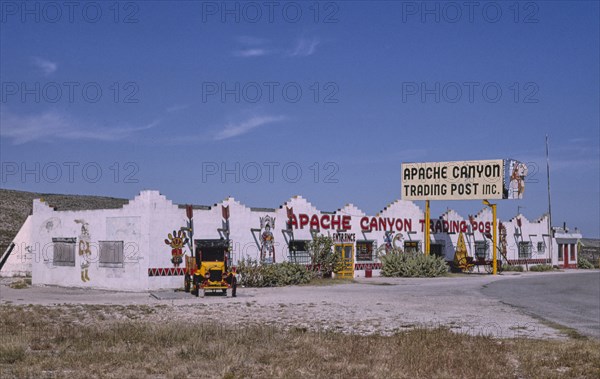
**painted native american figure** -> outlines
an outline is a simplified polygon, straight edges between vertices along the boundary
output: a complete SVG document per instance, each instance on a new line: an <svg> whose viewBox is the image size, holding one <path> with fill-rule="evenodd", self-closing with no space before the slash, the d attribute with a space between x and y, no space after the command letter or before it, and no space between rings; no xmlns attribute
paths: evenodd
<svg viewBox="0 0 600 379"><path fill-rule="evenodd" d="M178 267L183 261L183 247L187 244L188 240L187 236L185 231L179 230L168 234L168 238L163 241L172 248L171 252L172 256L171 261L173 263L174 267Z"/></svg>
<svg viewBox="0 0 600 379"><path fill-rule="evenodd" d="M272 231L275 226L275 218L273 218L268 215L260 218L261 234L261 241L260 258L261 262L266 262L275 263L275 254L274 237Z"/></svg>
<svg viewBox="0 0 600 379"><path fill-rule="evenodd" d="M91 251L90 247L91 237L89 233L89 224L84 220L80 219L76 219L75 223L81 224L81 234L79 235L79 239L78 254L82 257L81 268L81 280L85 282L90 280L89 276L88 271L90 265Z"/></svg>

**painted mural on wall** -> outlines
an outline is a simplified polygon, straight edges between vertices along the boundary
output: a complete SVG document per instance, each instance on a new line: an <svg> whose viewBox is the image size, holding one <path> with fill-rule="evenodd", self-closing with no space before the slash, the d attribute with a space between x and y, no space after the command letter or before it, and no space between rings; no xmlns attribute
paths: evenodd
<svg viewBox="0 0 600 379"><path fill-rule="evenodd" d="M61 221L59 218L55 217L50 217L52 218L49 218L43 222L42 223L40 227L40 232L44 231L48 234L49 234L53 231L61 228Z"/></svg>
<svg viewBox="0 0 600 379"><path fill-rule="evenodd" d="M379 246L376 251L376 256L379 258L393 252L400 253L404 253L403 245L404 235L403 233L391 230L389 231L385 231L383 238L384 243Z"/></svg>
<svg viewBox="0 0 600 379"><path fill-rule="evenodd" d="M275 226L275 218L273 218L268 215L260 218L261 235L260 261L265 262L275 263L275 253L274 236L272 232Z"/></svg>
<svg viewBox="0 0 600 379"><path fill-rule="evenodd" d="M505 226L501 221L499 224L499 232L501 248L500 250L503 257L507 260L507 231Z"/></svg>
<svg viewBox="0 0 600 379"><path fill-rule="evenodd" d="M528 169L526 164L514 160L510 160L508 165L508 169L510 173L510 178L508 186L508 190L507 199L523 199L524 192L525 188L525 178L528 173Z"/></svg>
<svg viewBox="0 0 600 379"><path fill-rule="evenodd" d="M465 242L463 233L461 232L458 237L457 244L453 261L455 267L459 267L463 272L467 272L472 271L474 266L473 261L471 257L469 257Z"/></svg>
<svg viewBox="0 0 600 379"><path fill-rule="evenodd" d="M91 258L91 250L90 245L91 241L91 237L89 233L89 224L85 220L81 219L76 219L74 223L81 224L81 231L79 236L78 255L82 258L81 265L81 280L84 282L90 281L89 272L88 272L90 264Z"/></svg>
<svg viewBox="0 0 600 379"><path fill-rule="evenodd" d="M185 231L179 230L168 234L168 238L163 241L172 248L171 253L172 256L171 261L176 268L180 266L183 261L183 247L188 243L188 239Z"/></svg>

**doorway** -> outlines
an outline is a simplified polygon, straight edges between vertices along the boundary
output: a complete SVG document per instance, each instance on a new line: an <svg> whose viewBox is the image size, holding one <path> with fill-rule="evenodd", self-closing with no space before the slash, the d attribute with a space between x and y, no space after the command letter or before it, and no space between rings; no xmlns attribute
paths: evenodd
<svg viewBox="0 0 600 379"><path fill-rule="evenodd" d="M343 278L354 278L354 261L353 257L354 253L354 244L336 244L334 248L336 253L340 254L341 258L341 266L340 270L336 273L336 277Z"/></svg>

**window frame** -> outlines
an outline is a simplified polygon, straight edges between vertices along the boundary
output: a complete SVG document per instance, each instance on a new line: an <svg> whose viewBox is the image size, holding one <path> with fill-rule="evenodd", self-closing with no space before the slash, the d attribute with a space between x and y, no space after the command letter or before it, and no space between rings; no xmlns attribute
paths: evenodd
<svg viewBox="0 0 600 379"><path fill-rule="evenodd" d="M544 241L539 241L537 244L537 250L538 254L542 254L545 253L546 249L546 246Z"/></svg>
<svg viewBox="0 0 600 379"><path fill-rule="evenodd" d="M532 255L532 245L531 241L520 241L518 244L518 259L531 259ZM523 255L523 247L527 247L527 253Z"/></svg>
<svg viewBox="0 0 600 379"><path fill-rule="evenodd" d="M486 260L490 258L489 249L490 251L490 243L486 240L477 240L474 242L475 254L475 259L481 259ZM480 258L480 254L478 254L478 252L481 248L481 247L477 245L481 245L483 242L484 248L484 256Z"/></svg>
<svg viewBox="0 0 600 379"><path fill-rule="evenodd" d="M358 240L356 241L355 252L355 262L371 262L375 260L376 242L375 240ZM361 259L367 256L366 255L366 254L359 257L359 253L360 249L359 245L367 245L369 244L371 245L370 252L370 258L368 259Z"/></svg>
<svg viewBox="0 0 600 379"><path fill-rule="evenodd" d="M438 242L432 243L430 245L430 252L432 255L440 257L445 258L446 250L446 245L444 241L440 241L442 242ZM441 247L440 252L440 254L438 254L434 251L433 247L435 246L439 246Z"/></svg>
<svg viewBox="0 0 600 379"><path fill-rule="evenodd" d="M288 241L288 260L293 263L300 264L312 264L312 258L310 254L305 246L311 242L311 240L297 240L296 239ZM304 250L297 250L292 247L299 243L304 243ZM306 254L297 255L298 252Z"/></svg>
<svg viewBox="0 0 600 379"><path fill-rule="evenodd" d="M76 238L67 237L67 238L60 237L56 238L52 238L53 250L53 266L66 267L75 267L76 263ZM56 259L59 257L64 259L65 251L61 252L57 251L57 247L68 247L70 250L66 252L69 259L66 260L62 259Z"/></svg>
<svg viewBox="0 0 600 379"><path fill-rule="evenodd" d="M420 241L404 241L403 245L403 249L404 253L415 253L419 253L421 249L420 248L421 246ZM409 246L412 250L412 248L416 248L416 251L412 252L412 251L409 252Z"/></svg>
<svg viewBox="0 0 600 379"><path fill-rule="evenodd" d="M99 245L99 258L98 263L101 268L124 268L124 241L108 240L98 241ZM113 257L116 256L118 260L120 254L120 261L112 261L108 262L103 260L103 245L108 243L120 245L120 253L119 255L117 249L117 253L113 253Z"/></svg>

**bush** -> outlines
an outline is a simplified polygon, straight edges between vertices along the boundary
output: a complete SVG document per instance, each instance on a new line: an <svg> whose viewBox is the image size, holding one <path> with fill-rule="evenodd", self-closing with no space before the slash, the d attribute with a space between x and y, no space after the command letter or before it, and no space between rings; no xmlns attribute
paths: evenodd
<svg viewBox="0 0 600 379"><path fill-rule="evenodd" d="M529 268L530 271L539 272L547 271L551 271L554 270L553 266L548 264L543 264L539 265L536 265Z"/></svg>
<svg viewBox="0 0 600 379"><path fill-rule="evenodd" d="M338 271L342 262L342 256L333 248L334 244L332 238L327 236L319 235L307 244L307 249L311 257L311 261L312 267L318 277L331 277L331 274Z"/></svg>
<svg viewBox="0 0 600 379"><path fill-rule="evenodd" d="M517 272L522 272L524 271L523 266L519 265L512 265L504 264L502 267L502 271Z"/></svg>
<svg viewBox="0 0 600 379"><path fill-rule="evenodd" d="M583 269L593 269L595 268L593 264L585 258L580 256L579 255L577 264L578 268Z"/></svg>
<svg viewBox="0 0 600 379"><path fill-rule="evenodd" d="M381 275L387 277L435 277L443 275L448 272L448 266L443 257L439 257L432 255L425 255L422 253L403 253L397 250L393 250L381 257L382 266Z"/></svg>
<svg viewBox="0 0 600 379"><path fill-rule="evenodd" d="M309 283L313 276L311 272L303 265L288 262L273 264L261 264L256 260L247 257L246 259L238 262L237 268L237 272L240 276L240 284L249 287L271 287L302 284Z"/></svg>

